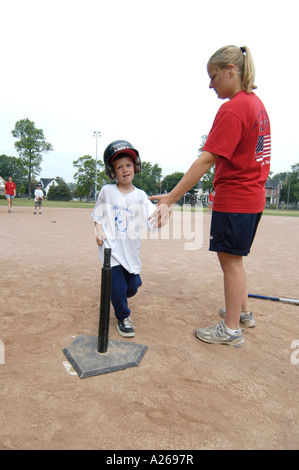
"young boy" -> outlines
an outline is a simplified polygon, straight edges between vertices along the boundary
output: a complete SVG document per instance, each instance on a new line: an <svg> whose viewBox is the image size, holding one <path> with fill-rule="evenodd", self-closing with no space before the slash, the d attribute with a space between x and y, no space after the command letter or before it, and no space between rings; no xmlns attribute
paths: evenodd
<svg viewBox="0 0 299 470"><path fill-rule="evenodd" d="M43 197L44 197L43 192L41 188L42 187L41 183L38 183L36 189L34 193L35 200L35 204L34 215L37 214L37 207L39 207L39 214L41 214L41 210Z"/></svg>
<svg viewBox="0 0 299 470"><path fill-rule="evenodd" d="M95 225L96 242L99 246L100 257L103 263L104 248L111 248L112 279L111 300L117 320L117 329L120 335L126 337L134 337L135 333L130 317L131 312L128 306L128 298L134 296L142 283L140 278L141 262L139 257L141 240L140 235L141 228L146 224L149 231L153 229L147 218L155 211L155 206L148 198L145 192L137 188L133 184L134 174L141 172L141 163L138 151L126 140L117 140L108 145L104 153L104 160L106 172L111 181L116 180L116 184L105 185L100 192L92 215Z"/></svg>

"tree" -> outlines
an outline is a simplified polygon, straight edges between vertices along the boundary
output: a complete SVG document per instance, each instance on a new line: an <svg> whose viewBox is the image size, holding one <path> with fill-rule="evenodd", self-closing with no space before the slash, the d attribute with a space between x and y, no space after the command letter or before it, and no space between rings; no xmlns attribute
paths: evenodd
<svg viewBox="0 0 299 470"><path fill-rule="evenodd" d="M202 153L204 145L206 141L208 136L207 134L203 134L201 137L202 141L201 139L201 144L198 150L198 151L199 157L201 153Z"/></svg>
<svg viewBox="0 0 299 470"><path fill-rule="evenodd" d="M56 185L55 187L54 182L50 187L47 194L47 199L50 200L56 200L57 198Z"/></svg>
<svg viewBox="0 0 299 470"><path fill-rule="evenodd" d="M9 157L4 154L0 156L0 176L6 180L7 180L9 175L11 175L17 187L17 194L24 194L27 187L27 180L26 176L27 172L26 168L24 168L19 158L13 157Z"/></svg>
<svg viewBox="0 0 299 470"><path fill-rule="evenodd" d="M56 178L59 182L57 186L54 186L54 184L52 184L48 191L47 198L49 200L53 200L68 201L72 199L72 193L70 189L66 183L62 178Z"/></svg>
<svg viewBox="0 0 299 470"><path fill-rule="evenodd" d="M184 175L184 173L182 172L175 172L173 173L168 175L163 179L161 187L161 192L164 193L168 193L177 185Z"/></svg>
<svg viewBox="0 0 299 470"><path fill-rule="evenodd" d="M291 173L286 173L286 177L282 184L282 187L280 196L280 200L283 201L288 204L289 203L293 203L297 204L299 200L299 164L291 165L292 171Z"/></svg>
<svg viewBox="0 0 299 470"><path fill-rule="evenodd" d="M211 192L213 189L213 184L215 172L215 165L213 165L203 176L201 179L202 185L202 191L205 192Z"/></svg>
<svg viewBox="0 0 299 470"><path fill-rule="evenodd" d="M147 195L151 195L156 194L159 189L159 185L162 175L162 170L159 166L155 163L153 167L151 163L143 161L141 165L141 173L137 173L134 178L134 185L140 189L146 192Z"/></svg>
<svg viewBox="0 0 299 470"><path fill-rule="evenodd" d="M95 169L96 161L90 155L86 155L73 162L73 166L77 167L78 169L74 176L74 180L78 183L77 184L76 194L80 197L86 196L86 202L89 202L95 185ZM104 164L101 160L97 160L97 191L105 184L109 183L109 180L104 170Z"/></svg>
<svg viewBox="0 0 299 470"><path fill-rule="evenodd" d="M202 191L205 192L211 192L213 189L213 183L215 172L215 165L213 165L203 176L201 179L202 185ZM198 156L199 158L203 150L203 148L208 136L205 134L201 136L202 141L200 146L198 150Z"/></svg>
<svg viewBox="0 0 299 470"><path fill-rule="evenodd" d="M42 129L37 129L34 122L27 118L19 121L15 124L15 128L11 132L13 136L19 140L15 142L14 146L19 154L22 165L27 168L28 174L28 198L31 198L31 177L40 173L41 169L40 165L42 161L42 154L53 150L52 145L45 140L44 134Z"/></svg>
<svg viewBox="0 0 299 470"><path fill-rule="evenodd" d="M167 175L163 180L161 186L161 193L169 193L180 181L183 178L184 174L183 172L174 172L174 173ZM195 203L196 199L195 194L198 188L198 183L196 183L196 185L188 191L187 195L191 196L190 199L191 204ZM186 198L182 197L178 202L179 204L183 204Z"/></svg>

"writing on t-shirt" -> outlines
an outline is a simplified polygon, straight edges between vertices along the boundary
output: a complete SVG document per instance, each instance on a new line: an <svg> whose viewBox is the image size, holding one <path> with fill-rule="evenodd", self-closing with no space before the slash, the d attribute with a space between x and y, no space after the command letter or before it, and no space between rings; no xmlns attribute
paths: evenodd
<svg viewBox="0 0 299 470"><path fill-rule="evenodd" d="M256 146L255 157L256 161L263 165L270 164L271 150L271 145L270 124L269 119L267 114L265 110L261 110L253 128L254 129L259 125L259 134Z"/></svg>
<svg viewBox="0 0 299 470"><path fill-rule="evenodd" d="M128 208L124 206L115 205L111 208L116 211L115 212L115 219L114 217L115 225L117 231L122 232L126 232L128 228L127 223L128 225L128 219L132 219L134 216L134 212ZM129 213L129 218L128 216Z"/></svg>

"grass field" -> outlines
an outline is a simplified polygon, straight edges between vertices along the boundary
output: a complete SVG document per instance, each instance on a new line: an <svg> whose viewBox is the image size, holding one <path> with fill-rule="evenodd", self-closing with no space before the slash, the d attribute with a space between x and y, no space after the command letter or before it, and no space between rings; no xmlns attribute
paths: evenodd
<svg viewBox="0 0 299 470"><path fill-rule="evenodd" d="M81 208L90 209L94 207L94 202L89 203L77 201L53 201L43 200L43 207L71 208ZM264 215L281 216L295 217L299 217L299 210L281 209L276 210L274 209L265 209ZM34 200L32 199L30 200L26 198L15 198L13 205L15 206L30 207L34 207ZM6 199L0 199L0 206L6 206L7 204ZM174 210L180 210L180 206L176 205ZM184 210L192 207L187 205L188 206L184 206ZM207 212L207 208L203 208L203 212ZM196 208L191 210L200 210Z"/></svg>
<svg viewBox="0 0 299 470"><path fill-rule="evenodd" d="M73 201L74 200L68 201L49 201L45 199L44 201L43 199L43 207L47 207L76 208L93 208L94 206L94 202L86 203L87 202ZM33 207L34 207L34 199L22 198L15 198L12 206ZM0 199L0 206L6 206L7 204L6 200Z"/></svg>

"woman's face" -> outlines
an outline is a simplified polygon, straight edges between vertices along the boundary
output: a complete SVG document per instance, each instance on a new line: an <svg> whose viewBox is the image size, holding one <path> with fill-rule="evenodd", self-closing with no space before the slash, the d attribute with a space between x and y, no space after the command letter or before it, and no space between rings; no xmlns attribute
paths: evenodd
<svg viewBox="0 0 299 470"><path fill-rule="evenodd" d="M211 63L208 67L208 73L210 77L210 81L209 88L213 88L217 94L219 99L224 99L228 98L231 99L237 92L241 90L241 83L239 75L233 65L226 68L220 68L215 64Z"/></svg>

